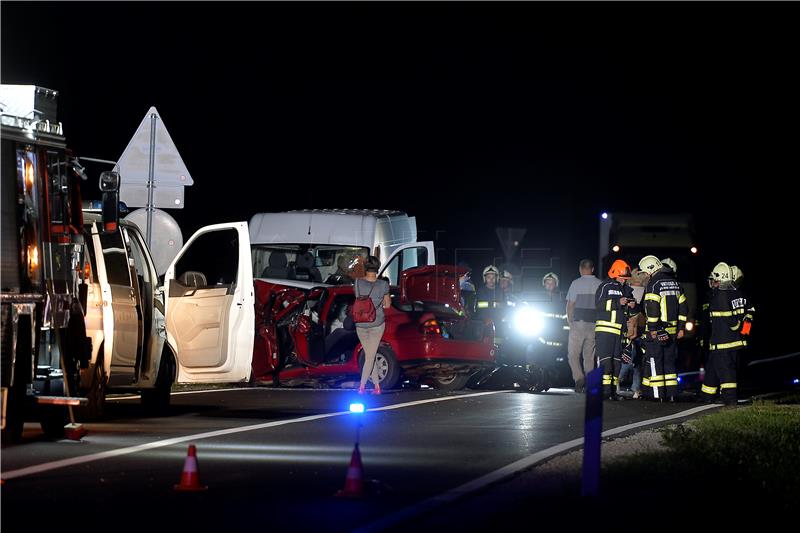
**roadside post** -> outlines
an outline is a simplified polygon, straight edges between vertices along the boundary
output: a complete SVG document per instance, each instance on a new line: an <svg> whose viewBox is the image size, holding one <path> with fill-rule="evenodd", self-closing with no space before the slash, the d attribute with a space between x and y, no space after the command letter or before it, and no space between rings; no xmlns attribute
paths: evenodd
<svg viewBox="0 0 800 533"><path fill-rule="evenodd" d="M586 375L586 397L584 451L581 495L587 497L596 498L599 494L599 487L601 452L602 412L603 405L602 392L602 368L597 368Z"/></svg>

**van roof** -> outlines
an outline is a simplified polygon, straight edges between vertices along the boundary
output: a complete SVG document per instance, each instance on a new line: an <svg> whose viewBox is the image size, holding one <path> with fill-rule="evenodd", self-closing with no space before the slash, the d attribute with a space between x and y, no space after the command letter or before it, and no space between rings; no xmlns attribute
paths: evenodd
<svg viewBox="0 0 800 533"><path fill-rule="evenodd" d="M416 241L416 219L402 212L383 210L298 210L278 213L256 213L251 219L249 225L251 244L292 243L329 244L365 247L370 251L377 244L387 246ZM382 242L376 243L376 236Z"/></svg>
<svg viewBox="0 0 800 533"><path fill-rule="evenodd" d="M296 210L286 211L289 213L300 213L323 214L353 215L360 216L388 217L401 216L407 216L406 212L394 210L368 209L305 209L301 210Z"/></svg>

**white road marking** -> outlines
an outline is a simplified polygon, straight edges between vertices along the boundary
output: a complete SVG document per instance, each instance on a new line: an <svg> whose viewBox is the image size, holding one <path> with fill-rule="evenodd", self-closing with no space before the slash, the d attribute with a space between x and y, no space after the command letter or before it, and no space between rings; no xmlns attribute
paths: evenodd
<svg viewBox="0 0 800 533"><path fill-rule="evenodd" d="M410 507L401 510L355 530L354 533L364 533L382 531L459 499L469 494L483 489L488 486L499 482L515 474L554 456L583 445L584 438L582 437L561 443L531 455L434 497L430 498ZM671 415L634 423L604 431L601 436L608 437L645 426L655 424L689 416L709 409L721 407L717 403L694 408Z"/></svg>
<svg viewBox="0 0 800 533"><path fill-rule="evenodd" d="M350 415L350 411L341 411L286 420L270 422L233 428L224 429L192 435L161 440L134 446L44 463L2 473L2 479L7 480L41 473L57 469L140 452L174 445L187 442L281 426L291 424L311 421L345 415ZM372 409L370 411L404 408L430 403L454 400L510 392L508 391L490 391L471 394L460 394L451 396L415 401Z"/></svg>

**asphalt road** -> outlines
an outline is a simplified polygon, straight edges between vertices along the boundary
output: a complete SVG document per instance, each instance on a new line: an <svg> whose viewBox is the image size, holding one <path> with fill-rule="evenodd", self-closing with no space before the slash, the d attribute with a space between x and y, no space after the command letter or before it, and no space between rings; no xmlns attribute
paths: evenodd
<svg viewBox="0 0 800 533"><path fill-rule="evenodd" d="M509 392L483 392L441 393L429 390L403 391L364 397L369 409L363 416L346 413L350 400L359 397L351 392L255 388L174 394L168 416L146 417L135 399L111 401L107 421L85 425L91 433L80 442L43 440L34 424L26 425L25 442L2 449L2 529L42 511L65 517L76 531L139 530L149 527L184 527L202 531L240 529L256 524L258 529L348 531L374 522L551 447L583 436L584 397L565 390L536 394ZM671 405L630 401L605 404L604 430L687 410L697 405L682 403ZM353 448L359 418L362 422L360 445L365 477L381 481L373 486L381 493L357 500L332 497L343 485ZM189 443L197 446L200 479L209 490L201 493L175 493L172 488L180 479Z"/></svg>

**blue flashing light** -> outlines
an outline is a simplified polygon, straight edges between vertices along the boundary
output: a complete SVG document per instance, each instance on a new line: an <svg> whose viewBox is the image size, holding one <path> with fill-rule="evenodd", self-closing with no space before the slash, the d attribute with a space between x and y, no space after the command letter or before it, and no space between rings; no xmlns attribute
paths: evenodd
<svg viewBox="0 0 800 533"><path fill-rule="evenodd" d="M800 384L800 379L796 378L794 379L793 380L793 384Z"/></svg>
<svg viewBox="0 0 800 533"><path fill-rule="evenodd" d="M603 212L601 215L601 217L604 221L605 220L608 218L608 214L607 212Z"/></svg>
<svg viewBox="0 0 800 533"><path fill-rule="evenodd" d="M681 377L677 377L677 379L678 383L682 382L682 378Z"/></svg>
<svg viewBox="0 0 800 533"><path fill-rule="evenodd" d="M365 409L365 407L363 403L354 402L349 405L349 411L352 413L364 413Z"/></svg>

